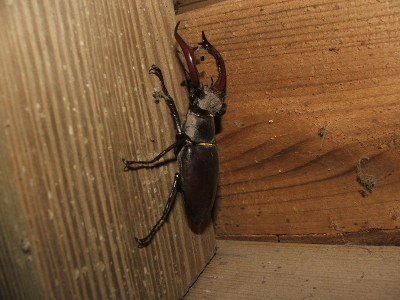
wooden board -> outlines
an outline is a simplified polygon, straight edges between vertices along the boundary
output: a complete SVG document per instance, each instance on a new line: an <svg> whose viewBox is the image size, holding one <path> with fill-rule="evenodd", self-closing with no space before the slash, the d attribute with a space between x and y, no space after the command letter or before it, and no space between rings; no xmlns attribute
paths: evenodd
<svg viewBox="0 0 400 300"><path fill-rule="evenodd" d="M184 300L199 299L216 299L220 300L229 299L318 299L400 299L400 251L399 247L351 246L285 244L254 242L218 241L218 252L186 296Z"/></svg>
<svg viewBox="0 0 400 300"><path fill-rule="evenodd" d="M198 9L201 9L210 5L220 2L224 1L222 0L175 0L174 3L176 3L175 6L175 11L178 15L179 14L187 12Z"/></svg>
<svg viewBox="0 0 400 300"><path fill-rule="evenodd" d="M144 236L160 217L167 199L177 167L174 160L155 168L125 172L121 159L149 159L174 142L175 134L171 116L165 103L155 104L152 94L161 87L159 81L148 72L152 64L162 67L170 93L176 97L179 110L183 113L188 105L185 89L179 85L185 76L176 57L173 30L176 23L172 1L91 1L42 1L30 2L18 1L3 1L0 7L0 51L1 121L0 172L1 185L0 210L1 239L0 244L0 299L176 299L182 296L214 253L215 245L212 223L194 233L189 229L180 197L167 221L147 248L138 249L134 236ZM172 159L172 154L164 162Z"/></svg>
<svg viewBox="0 0 400 300"><path fill-rule="evenodd" d="M220 187L215 215L216 232L218 236L236 238L249 237L262 239L267 236L274 236L279 239L313 242L342 239L347 243L346 235L360 233L365 243L374 243L376 231L394 232L391 244L400 244L400 56L398 51L400 43L400 8L395 1L337 1L315 0L306 2L298 1L245 1L233 0L220 3L198 10L179 15L187 30L181 34L193 43L200 41L198 32L203 29L211 43L223 54L228 70L228 82L227 113L222 117L221 130L218 139L221 161ZM214 70L214 61L206 59L203 70ZM367 236L372 231L371 241Z"/></svg>

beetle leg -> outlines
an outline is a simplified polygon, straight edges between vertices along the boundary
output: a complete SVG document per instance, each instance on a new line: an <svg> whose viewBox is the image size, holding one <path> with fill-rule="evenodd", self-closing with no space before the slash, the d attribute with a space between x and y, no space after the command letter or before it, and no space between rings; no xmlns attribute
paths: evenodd
<svg viewBox="0 0 400 300"><path fill-rule="evenodd" d="M154 235L155 233L160 227L167 217L169 213L176 198L176 193L180 186L181 180L181 175L178 173L176 173L174 179L174 180L169 197L161 217L153 227L150 231L148 235L145 237L140 239L135 237L135 239L138 243L140 248L141 247L146 246L150 241Z"/></svg>
<svg viewBox="0 0 400 300"><path fill-rule="evenodd" d="M177 141L164 150L153 159L148 161L130 161L123 158L122 159L122 160L125 165L125 166L124 170L127 171L128 170L130 165L135 164L151 164L159 160L160 159L171 150L176 148L180 141Z"/></svg>
<svg viewBox="0 0 400 300"><path fill-rule="evenodd" d="M159 79L160 80L163 92L166 98L166 102L170 109L171 113L173 117L177 132L177 136L182 136L183 134L182 128L179 116L175 103L173 99L170 95L166 87L161 69L156 66L157 65L152 65L152 66L149 72L151 74L155 74Z"/></svg>
<svg viewBox="0 0 400 300"><path fill-rule="evenodd" d="M186 138L188 137L184 134L180 135L182 136L178 136L176 142L175 142L160 153L154 158L152 160L144 161L130 161L123 158L122 159L122 160L125 165L124 171L128 171L130 166L130 165L137 164L151 164L156 162L159 160L170 151L174 149L175 154L177 154L185 143L186 143Z"/></svg>

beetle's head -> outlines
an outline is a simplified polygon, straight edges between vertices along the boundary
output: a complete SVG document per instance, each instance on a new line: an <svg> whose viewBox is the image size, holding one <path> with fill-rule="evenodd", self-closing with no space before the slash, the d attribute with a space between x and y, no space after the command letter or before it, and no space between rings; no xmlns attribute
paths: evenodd
<svg viewBox="0 0 400 300"><path fill-rule="evenodd" d="M200 81L195 58L194 53L197 47L189 47L178 33L178 29L180 22L177 23L175 30L175 37L181 48L184 54L186 62L188 67L188 71L191 81L189 88L190 110L199 115L217 115L225 113L225 107L224 100L226 96L226 71L224 61L220 54L207 40L203 31L202 34L202 42L198 44L215 58L218 69L219 76L216 82L211 86L203 85Z"/></svg>

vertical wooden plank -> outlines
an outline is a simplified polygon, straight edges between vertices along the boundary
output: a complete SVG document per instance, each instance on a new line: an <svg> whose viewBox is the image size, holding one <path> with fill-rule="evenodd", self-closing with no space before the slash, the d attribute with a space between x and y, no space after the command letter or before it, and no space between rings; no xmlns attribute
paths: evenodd
<svg viewBox="0 0 400 300"><path fill-rule="evenodd" d="M0 189L1 193L0 200L0 270L1 274L0 279L0 299L44 299L42 282L40 280L40 272L32 263L32 246L29 233L29 229L17 194L17 185L13 176L12 168L9 160L5 159L8 155L5 143L0 142ZM2 141L5 141L4 131L0 131L0 137Z"/></svg>
<svg viewBox="0 0 400 300"><path fill-rule="evenodd" d="M1 105L0 118L2 126L1 168L2 186L2 240L0 244L2 282L2 295L7 298L44 299L107 299L175 299L181 297L213 254L215 246L212 226L208 225L201 232L193 233L189 227L179 198L168 220L147 248L138 249L133 236L144 236L162 213L176 169L176 163L172 162L155 168L124 172L121 157L145 159L151 158L173 142L175 133L169 111L164 103L155 104L152 97L153 89L159 89L159 82L147 72L154 62L163 69L170 92L176 97L178 109L182 112L187 108L186 92L179 84L184 75L176 57L173 30L175 23L172 1L43 1L34 2L6 1L1 3L0 64Z"/></svg>
<svg viewBox="0 0 400 300"><path fill-rule="evenodd" d="M301 1L245 1L231 0L178 16L186 22L188 41L198 41L198 30L205 30L212 42L224 56L228 70L227 114L222 117L222 130L218 138L221 159L220 190L217 200L216 231L219 236L236 238L245 236L249 237L299 241L340 240L346 243L359 233L359 242L368 243L371 234L371 243L375 243L378 231L393 232L391 244L399 244L400 212L400 150L399 146L400 94L400 57L398 53L400 38L400 9L396 1L341 1L333 3L325 0ZM373 178L374 188L370 193L361 178ZM356 173L361 161L361 177ZM321 128L327 128L323 137Z"/></svg>

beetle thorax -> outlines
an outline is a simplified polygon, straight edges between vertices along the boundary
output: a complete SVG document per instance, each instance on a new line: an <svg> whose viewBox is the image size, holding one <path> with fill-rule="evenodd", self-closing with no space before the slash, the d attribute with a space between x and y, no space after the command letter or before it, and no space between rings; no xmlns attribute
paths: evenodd
<svg viewBox="0 0 400 300"><path fill-rule="evenodd" d="M215 128L214 119L211 115L207 116L200 116L189 110L187 114L183 129L185 133L189 138L191 142L198 143L215 143Z"/></svg>

